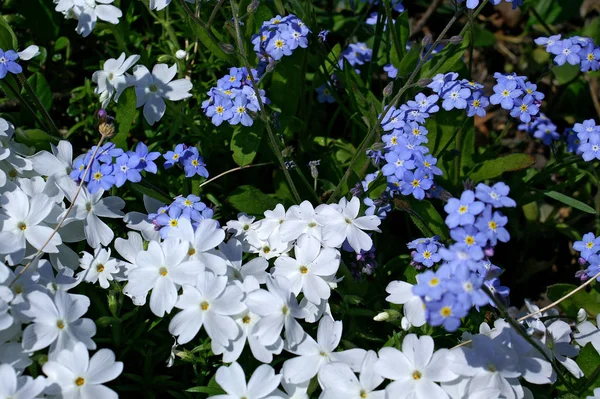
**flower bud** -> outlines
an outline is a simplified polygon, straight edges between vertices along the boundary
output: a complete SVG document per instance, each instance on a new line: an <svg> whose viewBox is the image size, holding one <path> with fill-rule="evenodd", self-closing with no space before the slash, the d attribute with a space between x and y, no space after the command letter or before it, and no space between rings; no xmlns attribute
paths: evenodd
<svg viewBox="0 0 600 399"><path fill-rule="evenodd" d="M424 46L424 47L431 44L433 40L432 41L432 36L431 34L426 34L422 40L422 46Z"/></svg>
<svg viewBox="0 0 600 399"><path fill-rule="evenodd" d="M252 2L248 5L247 10L248 13L252 13L252 12L256 11L256 10L260 4L261 3L257 0L252 0Z"/></svg>
<svg viewBox="0 0 600 399"><path fill-rule="evenodd" d="M403 317L401 321L401 327L404 331L408 331L410 329L411 325L407 318L405 317Z"/></svg>
<svg viewBox="0 0 600 399"><path fill-rule="evenodd" d="M584 310L586 309L581 308L577 313L577 318L576 316L577 324L580 324L586 321L587 319L587 312Z"/></svg>
<svg viewBox="0 0 600 399"><path fill-rule="evenodd" d="M233 45L225 43L219 43L219 46L225 53L230 54L234 53L235 51L235 49Z"/></svg>
<svg viewBox="0 0 600 399"><path fill-rule="evenodd" d="M268 64L266 68L266 72L272 72L274 69L276 65L276 61L275 60L271 60Z"/></svg>
<svg viewBox="0 0 600 399"><path fill-rule="evenodd" d="M175 57L180 60L185 58L187 54L185 50L181 49L175 53Z"/></svg>
<svg viewBox="0 0 600 399"><path fill-rule="evenodd" d="M430 84L431 84L433 80L429 78L421 78L417 83L418 86L421 87L426 87Z"/></svg>
<svg viewBox="0 0 600 399"><path fill-rule="evenodd" d="M383 95L384 97L388 97L392 94L393 90L393 81L391 81L388 85L387 84L383 90Z"/></svg>
<svg viewBox="0 0 600 399"><path fill-rule="evenodd" d="M459 35L455 35L457 36L452 36L449 40L450 43L453 44L458 44L462 43L463 39L463 37Z"/></svg>
<svg viewBox="0 0 600 399"><path fill-rule="evenodd" d="M376 315L373 319L375 321L387 321L390 317L389 313L384 311Z"/></svg>

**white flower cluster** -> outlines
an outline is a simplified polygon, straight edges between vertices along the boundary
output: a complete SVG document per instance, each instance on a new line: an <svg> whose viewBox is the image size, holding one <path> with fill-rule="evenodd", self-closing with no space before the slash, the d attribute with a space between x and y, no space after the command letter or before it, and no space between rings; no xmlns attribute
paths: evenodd
<svg viewBox="0 0 600 399"><path fill-rule="evenodd" d="M112 4L114 0L52 0L56 5L55 10L64 14L66 18L78 19L78 24L76 28L76 32L86 38L93 30L98 19L115 25L119 23L119 19L123 15L121 10Z"/></svg>
<svg viewBox="0 0 600 399"><path fill-rule="evenodd" d="M116 103L125 89L134 86L137 100L136 107L143 107L143 113L146 120L151 125L160 120L166 111L165 99L172 101L182 100L191 96L189 91L194 87L188 79L181 79L173 80L177 73L177 64L173 64L170 68L167 64L156 64L152 70L152 74L144 65L137 65L133 70L133 75L126 73L130 68L135 65L140 58L140 55L132 55L126 58L126 54L122 53L118 59L108 59L104 64L103 70L96 71L91 78L98 85L93 91L100 96L102 108L106 108L112 98Z"/></svg>

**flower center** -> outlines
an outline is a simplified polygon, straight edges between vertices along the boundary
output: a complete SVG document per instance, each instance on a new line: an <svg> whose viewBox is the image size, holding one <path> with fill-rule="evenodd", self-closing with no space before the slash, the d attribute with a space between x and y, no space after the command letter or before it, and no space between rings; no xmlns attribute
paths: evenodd
<svg viewBox="0 0 600 399"><path fill-rule="evenodd" d="M94 180L99 180L103 177L102 173L98 172L95 172L93 176Z"/></svg>
<svg viewBox="0 0 600 399"><path fill-rule="evenodd" d="M309 269L305 266L304 265L300 266L299 270L301 273L302 274L307 274Z"/></svg>
<svg viewBox="0 0 600 399"><path fill-rule="evenodd" d="M415 380L419 380L423 377L422 376L421 372L417 371L414 371L412 374L413 379Z"/></svg>
<svg viewBox="0 0 600 399"><path fill-rule="evenodd" d="M415 187L415 188L420 186L420 181L416 179L414 179L411 183L412 186Z"/></svg>
<svg viewBox="0 0 600 399"><path fill-rule="evenodd" d="M178 225L178 220L176 219L172 219L169 221L169 225L172 227L177 227Z"/></svg>
<svg viewBox="0 0 600 399"><path fill-rule="evenodd" d="M497 227L497 223L494 221L490 221L488 224L490 229L495 231Z"/></svg>
<svg viewBox="0 0 600 399"><path fill-rule="evenodd" d="M365 390L361 390L360 393L360 397L364 399L367 398L367 392Z"/></svg>
<svg viewBox="0 0 600 399"><path fill-rule="evenodd" d="M156 84L151 84L149 87L149 91L153 93L156 93L158 90L158 86L157 88Z"/></svg>
<svg viewBox="0 0 600 399"><path fill-rule="evenodd" d="M165 268L164 266L159 268L159 274L164 277L168 275L168 271L166 267Z"/></svg>
<svg viewBox="0 0 600 399"><path fill-rule="evenodd" d="M504 97L508 97L510 94L511 93L507 90L505 90L502 92L502 96Z"/></svg>
<svg viewBox="0 0 600 399"><path fill-rule="evenodd" d="M210 306L208 302L204 301L200 304L200 306L201 310L206 311L208 310Z"/></svg>
<svg viewBox="0 0 600 399"><path fill-rule="evenodd" d="M425 251L423 254L423 258L428 259L431 257L431 253L429 251Z"/></svg>
<svg viewBox="0 0 600 399"><path fill-rule="evenodd" d="M435 286L439 285L440 282L438 278L436 277L434 277L429 281L429 285L432 287L436 287Z"/></svg>
<svg viewBox="0 0 600 399"><path fill-rule="evenodd" d="M276 40L274 44L276 48L280 49L284 46L285 42L283 40L279 39L277 40Z"/></svg>
<svg viewBox="0 0 600 399"><path fill-rule="evenodd" d="M222 106L217 106L215 109L216 113L221 114L224 112L224 107Z"/></svg>
<svg viewBox="0 0 600 399"><path fill-rule="evenodd" d="M20 230L23 231L27 229L27 225L23 222L19 222L18 225L17 225Z"/></svg>
<svg viewBox="0 0 600 399"><path fill-rule="evenodd" d="M593 54L591 53L590 52L587 56L588 61L592 61L596 59L595 58Z"/></svg>
<svg viewBox="0 0 600 399"><path fill-rule="evenodd" d="M475 240L473 236L467 236L465 239L465 243L468 245L473 245L475 242Z"/></svg>
<svg viewBox="0 0 600 399"><path fill-rule="evenodd" d="M245 112L245 107L241 106L240 105L237 109L237 112L240 114L244 114Z"/></svg>
<svg viewBox="0 0 600 399"><path fill-rule="evenodd" d="M459 213L462 214L466 213L468 210L468 206L466 205L461 205L458 210Z"/></svg>
<svg viewBox="0 0 600 399"><path fill-rule="evenodd" d="M249 324L251 320L250 316L248 315L247 315L242 318L242 322L245 324Z"/></svg>
<svg viewBox="0 0 600 399"><path fill-rule="evenodd" d="M289 311L289 309L287 305L284 305L282 308L282 313L283 315L287 315Z"/></svg>
<svg viewBox="0 0 600 399"><path fill-rule="evenodd" d="M104 265L102 264L98 264L96 267L96 269L98 273L102 273L105 269Z"/></svg>
<svg viewBox="0 0 600 399"><path fill-rule="evenodd" d="M451 316L452 312L452 309L448 306L446 306L442 308L440 312L443 317L447 317Z"/></svg>
<svg viewBox="0 0 600 399"><path fill-rule="evenodd" d="M79 387L80 387L85 384L85 379L81 377L79 377L75 380L75 384Z"/></svg>
<svg viewBox="0 0 600 399"><path fill-rule="evenodd" d="M589 249L593 248L594 244L592 241L589 241L586 245L587 248Z"/></svg>
<svg viewBox="0 0 600 399"><path fill-rule="evenodd" d="M192 165L196 167L199 166L199 162L195 159L191 161Z"/></svg>
<svg viewBox="0 0 600 399"><path fill-rule="evenodd" d="M56 322L56 326L61 330L63 330L65 327L64 321L63 320L59 320Z"/></svg>
<svg viewBox="0 0 600 399"><path fill-rule="evenodd" d="M194 248L190 247L190 249L188 251L188 256L193 256L196 252L196 250Z"/></svg>
<svg viewBox="0 0 600 399"><path fill-rule="evenodd" d="M526 104L522 104L520 107L520 110L523 112L527 111L528 107Z"/></svg>

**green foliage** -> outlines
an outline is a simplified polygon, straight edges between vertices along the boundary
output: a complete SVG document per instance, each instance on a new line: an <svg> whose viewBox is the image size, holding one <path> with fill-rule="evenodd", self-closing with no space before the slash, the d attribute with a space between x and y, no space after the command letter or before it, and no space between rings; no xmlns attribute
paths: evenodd
<svg viewBox="0 0 600 399"><path fill-rule="evenodd" d="M535 162L534 158L526 154L512 154L506 156L500 157L496 159L492 159L476 165L472 172L468 174L469 179L475 182L491 179L501 176L505 172L522 170L531 166Z"/></svg>
<svg viewBox="0 0 600 399"><path fill-rule="evenodd" d="M131 129L137 113L136 108L136 97L134 88L127 88L120 96L115 119L115 127L116 135L111 139L118 148L127 148L127 139L129 132Z"/></svg>
<svg viewBox="0 0 600 399"><path fill-rule="evenodd" d="M566 314L571 317L576 317L578 310L584 308L590 316L595 318L600 312L600 296L596 291L588 292L584 290L580 290L559 304L560 309ZM554 302L576 289L576 286L569 284L557 284L548 288L548 298Z"/></svg>
<svg viewBox="0 0 600 399"><path fill-rule="evenodd" d="M244 185L235 189L230 195L228 199L229 203L238 211L247 213L251 215L261 215L265 210L274 208L278 201L272 197L265 194L254 186Z"/></svg>

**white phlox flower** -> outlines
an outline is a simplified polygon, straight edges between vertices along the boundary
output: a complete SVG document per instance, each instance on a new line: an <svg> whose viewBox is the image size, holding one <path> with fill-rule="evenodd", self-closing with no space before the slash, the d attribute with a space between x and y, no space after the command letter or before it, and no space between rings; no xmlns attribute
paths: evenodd
<svg viewBox="0 0 600 399"><path fill-rule="evenodd" d="M40 376L35 379L29 376L20 376L16 370L8 364L0 364L0 399L33 399L42 393L46 386L45 378Z"/></svg>
<svg viewBox="0 0 600 399"><path fill-rule="evenodd" d="M203 327L211 339L220 345L227 347L240 333L240 328L231 316L241 313L246 309L242 301L243 293L236 285L228 285L226 276L216 276L212 272L206 271L198 274L195 286L189 285L184 285L182 294L175 305L180 311L174 316L169 325L169 332L178 337L178 343L187 343L193 339Z"/></svg>
<svg viewBox="0 0 600 399"><path fill-rule="evenodd" d="M95 72L92 76L92 81L98 85L94 90L94 93L99 94L102 108L106 108L110 101L113 97L115 102L118 102L120 96L124 90L134 84L133 76L126 73L141 57L135 54L125 58L127 54L123 53L117 59L111 58L105 61L103 69Z"/></svg>
<svg viewBox="0 0 600 399"><path fill-rule="evenodd" d="M260 240L268 240L271 236L276 241L283 241L280 236L280 227L284 222L286 217L286 213L285 209L282 204L278 204L273 210L268 210L264 212L264 218L257 222L258 225L256 229L256 232Z"/></svg>
<svg viewBox="0 0 600 399"><path fill-rule="evenodd" d="M425 324L426 320L425 313L425 305L419 296L414 295L412 292L413 285L403 281L391 281L386 288L386 290L390 295L385 300L391 303L404 305L403 308L404 317L408 324L406 329L410 328L410 326L420 327Z"/></svg>
<svg viewBox="0 0 600 399"><path fill-rule="evenodd" d="M281 240L287 242L295 240L301 235L305 234L309 236L313 237L322 242L322 225L318 222L317 222L315 210L309 201L304 201L300 204L291 206L286 213L286 216L279 229Z"/></svg>
<svg viewBox="0 0 600 399"><path fill-rule="evenodd" d="M326 279L335 275L339 267L340 261L340 256L338 251L332 248L321 248L321 243L315 238L303 234L298 240L294 248L294 258L287 256L282 256L276 259L275 266L274 275L280 275L285 277L292 283L292 291L296 296L302 291L308 300L314 303L319 304L323 299L327 300L330 296L331 291Z"/></svg>
<svg viewBox="0 0 600 399"><path fill-rule="evenodd" d="M217 382L226 393L226 395L213 396L208 399L257 399L276 398L273 395L281 380L281 375L276 375L273 368L268 365L260 365L254 372L247 384L244 371L238 363L233 363L228 367L222 366L218 369L215 377Z"/></svg>
<svg viewBox="0 0 600 399"><path fill-rule="evenodd" d="M42 369L48 378L48 393L56 394L60 397L69 398L94 399L118 399L117 393L101 384L114 380L122 373L124 363L115 361L115 354L110 349L101 349L90 358L85 345L78 343L71 349L63 350L43 365Z"/></svg>
<svg viewBox="0 0 600 399"><path fill-rule="evenodd" d="M219 244L219 249L226 259L227 267L227 275L230 281L240 282L243 287L245 279L251 276L256 280L258 284L263 284L266 282L267 274L266 269L268 268L269 264L265 258L257 257L243 264L242 265L243 246L241 242L234 238L229 239L229 241Z"/></svg>
<svg viewBox="0 0 600 399"><path fill-rule="evenodd" d="M385 399L386 395L385 390L375 390L384 380L375 370L375 365L378 360L377 354L373 351L368 351L365 356L362 362L359 378L357 378L350 366L345 363L339 362L333 362L325 365L319 373L318 378L323 391L320 399L339 399L343 398L352 399L362 399L366 398L377 399Z"/></svg>
<svg viewBox="0 0 600 399"><path fill-rule="evenodd" d="M170 68L165 64L158 64L153 67L152 73L144 66L137 65L134 69L135 85L137 101L137 107L143 106L143 114L148 124L152 125L161 119L166 110L166 105L164 99L172 101L178 101L192 96L189 92L193 87L192 83L186 79L181 79L173 80L177 72L177 64L173 64Z"/></svg>
<svg viewBox="0 0 600 399"><path fill-rule="evenodd" d="M114 0L73 0L73 6L71 9L78 21L76 32L84 37L86 37L93 31L98 19L115 25L119 23L119 19L123 15L121 10L113 5L112 4Z"/></svg>
<svg viewBox="0 0 600 399"><path fill-rule="evenodd" d="M335 351L341 340L343 326L341 321L334 321L330 316L325 316L320 320L317 332L317 341L307 334L303 341L294 348L287 348L287 350L298 356L285 361L282 370L282 374L285 380L294 383L299 383L312 379L327 364L333 362L342 362L347 364L353 370L358 372L366 353L364 349L354 349L338 352Z"/></svg>
<svg viewBox="0 0 600 399"><path fill-rule="evenodd" d="M78 273L77 278L94 284L99 281L99 285L104 289L108 288L110 284L109 282L114 280L114 275L119 272L119 260L110 257L111 252L110 248L106 249L99 247L95 249L95 250L93 255L84 251L80 263L81 268L85 270Z"/></svg>

